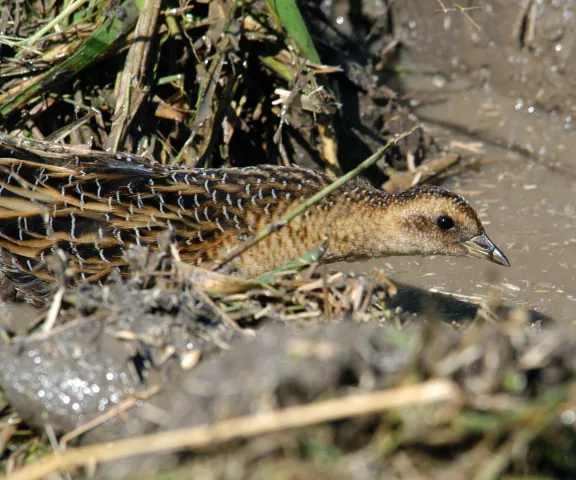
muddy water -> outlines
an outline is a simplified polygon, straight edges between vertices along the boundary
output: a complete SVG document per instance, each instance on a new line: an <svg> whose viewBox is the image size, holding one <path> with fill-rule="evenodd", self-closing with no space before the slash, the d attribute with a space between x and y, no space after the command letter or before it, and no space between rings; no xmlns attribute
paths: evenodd
<svg viewBox="0 0 576 480"><path fill-rule="evenodd" d="M449 145L451 141L461 142L482 152L480 171L463 173L444 185L465 195L479 212L489 236L508 256L513 267L506 268L471 259L435 258L393 258L369 263L356 269L364 270L373 265L384 266L391 279L431 291L445 292L464 300L479 302L489 296L489 285L496 279L504 303L510 306L518 305L537 311L560 321L573 321L576 308L576 161L574 157L576 134L563 117L541 113L517 100L499 96L490 91L470 88L462 81L447 81L425 74L411 74L403 79L403 90L412 92L417 114L442 144ZM455 151L465 151L456 146Z"/></svg>

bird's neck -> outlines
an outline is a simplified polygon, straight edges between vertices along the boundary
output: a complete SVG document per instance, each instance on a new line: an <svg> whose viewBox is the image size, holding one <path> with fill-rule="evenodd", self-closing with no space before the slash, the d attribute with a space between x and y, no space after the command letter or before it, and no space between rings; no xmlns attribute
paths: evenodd
<svg viewBox="0 0 576 480"><path fill-rule="evenodd" d="M366 188L360 196L337 206L326 223L326 229L329 245L327 256L327 261L335 261L344 260L353 261L397 255L408 255L416 253L411 243L402 232L400 225L402 221L402 206L394 202L394 196L372 188Z"/></svg>

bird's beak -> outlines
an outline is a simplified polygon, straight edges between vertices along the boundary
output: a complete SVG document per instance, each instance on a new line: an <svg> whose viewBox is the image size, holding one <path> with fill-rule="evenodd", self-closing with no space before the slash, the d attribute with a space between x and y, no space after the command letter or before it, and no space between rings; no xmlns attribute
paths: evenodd
<svg viewBox="0 0 576 480"><path fill-rule="evenodd" d="M484 232L483 234L475 237L463 244L466 248L470 256L488 260L494 263L508 267L511 265L505 255L501 252L487 236Z"/></svg>

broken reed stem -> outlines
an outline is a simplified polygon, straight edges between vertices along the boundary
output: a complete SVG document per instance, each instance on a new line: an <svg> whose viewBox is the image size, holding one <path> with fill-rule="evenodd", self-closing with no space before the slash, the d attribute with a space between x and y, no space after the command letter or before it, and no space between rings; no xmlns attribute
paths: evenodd
<svg viewBox="0 0 576 480"><path fill-rule="evenodd" d="M409 136L420 127L416 126L409 130L395 136L391 139L375 153L352 170L336 180L330 185L300 204L289 212L279 220L260 230L253 236L249 239L230 251L224 258L216 262L212 269L215 271L219 269L242 254L250 248L262 241L272 233L278 231L293 219L304 212L352 179L374 164L382 157L384 153L401 140Z"/></svg>
<svg viewBox="0 0 576 480"><path fill-rule="evenodd" d="M116 93L116 102L112 125L107 139L104 144L104 150L116 152L124 140L128 127L133 120L149 89L145 83L149 68L149 59L152 48L152 42L159 15L161 3L155 0L144 0L134 32L134 39L127 55L119 86Z"/></svg>
<svg viewBox="0 0 576 480"><path fill-rule="evenodd" d="M14 472L11 476L11 480L35 480L40 479L60 469L68 469L89 463L109 461L126 457L189 448L198 448L239 438L246 438L287 429L298 428L326 422L378 413L393 408L444 402L459 403L462 399L462 395L457 385L449 379L434 379L422 383L362 394L353 395L269 412L265 412L221 421L214 424L187 428L73 449L47 456Z"/></svg>

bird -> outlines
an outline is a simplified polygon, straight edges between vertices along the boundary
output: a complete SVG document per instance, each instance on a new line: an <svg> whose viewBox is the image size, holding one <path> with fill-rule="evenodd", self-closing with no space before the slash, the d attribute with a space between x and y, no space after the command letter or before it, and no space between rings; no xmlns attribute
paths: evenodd
<svg viewBox="0 0 576 480"><path fill-rule="evenodd" d="M169 229L181 260L194 265L211 266L260 229L278 221L289 211L333 182L333 176L314 169L269 165L234 168L192 168L164 164L131 154L87 151L81 153L45 151L17 145L0 138L0 273L13 289L34 301L48 298L57 280L47 260L57 252L66 252L67 267L79 281L100 282L116 269L129 276L125 251L131 244L156 248L159 235ZM506 257L488 237L476 212L462 196L437 186L422 185L392 195L372 186L367 180L355 178L231 261L236 274L248 278L255 278L325 243L326 248L320 262L355 261L398 255L445 255L480 258L505 266L511 266Z"/></svg>

